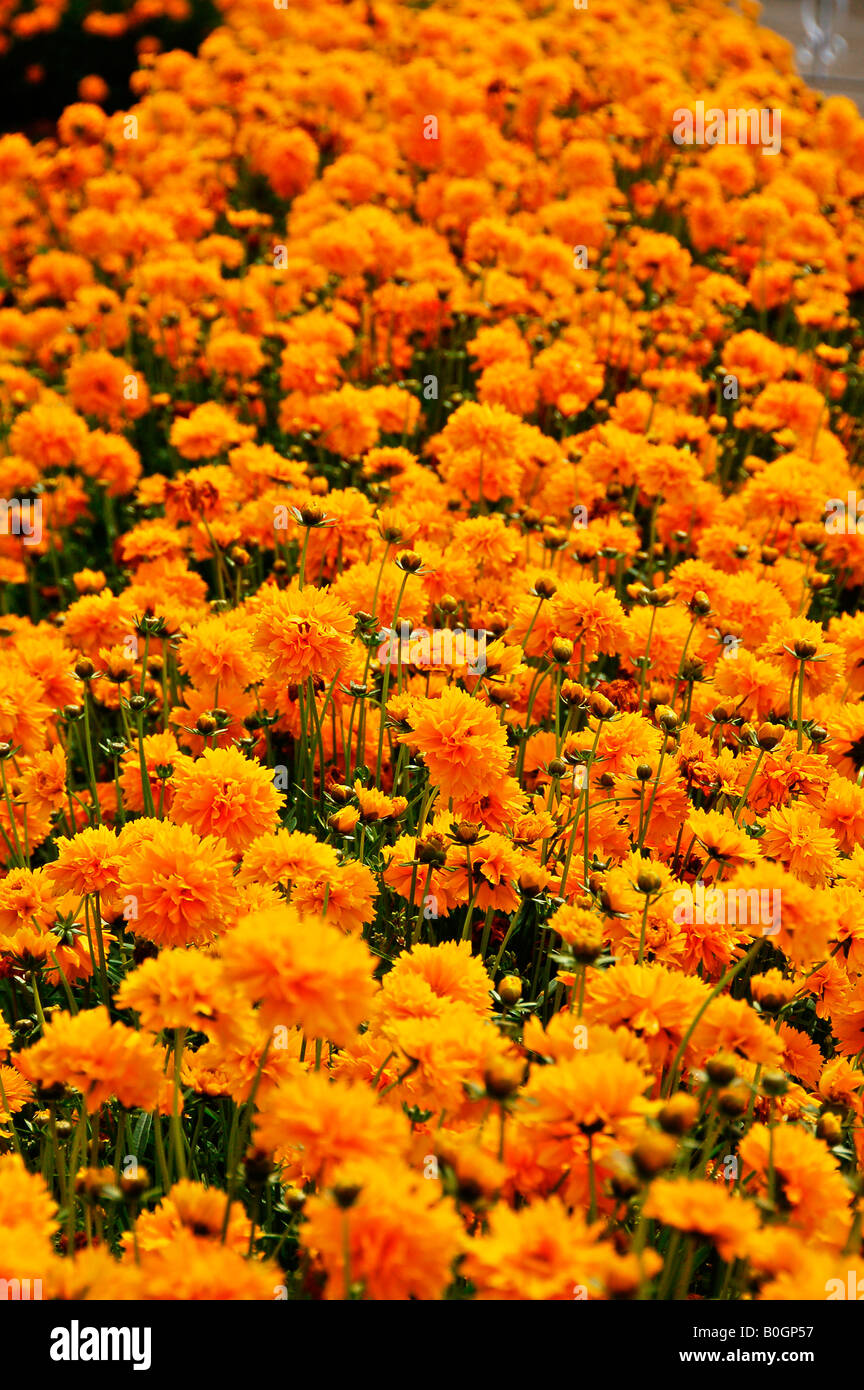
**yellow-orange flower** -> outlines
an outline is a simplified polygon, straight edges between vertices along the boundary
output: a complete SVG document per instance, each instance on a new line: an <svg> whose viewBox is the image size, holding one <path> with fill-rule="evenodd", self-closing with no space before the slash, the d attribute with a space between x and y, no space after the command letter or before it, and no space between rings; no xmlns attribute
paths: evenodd
<svg viewBox="0 0 864 1390"><path fill-rule="evenodd" d="M246 917L221 942L220 953L227 977L259 1008L262 1022L267 1028L300 1026L309 1035L343 1045L369 1015L374 992L372 977L374 961L364 943L323 922L305 919L288 903L283 907L261 910Z"/></svg>
<svg viewBox="0 0 864 1390"><path fill-rule="evenodd" d="M194 762L184 760L174 771L171 817L175 824L189 827L202 836L213 836L223 840L232 852L241 851L259 837L275 828L284 795L277 789L267 768L246 758L237 748L205 749L200 758Z"/></svg>
<svg viewBox="0 0 864 1390"><path fill-rule="evenodd" d="M16 1064L29 1080L42 1086L66 1085L80 1092L88 1111L95 1112L107 1099L116 1098L124 1106L152 1110L161 1101L163 1056L148 1039L122 1023L112 1023L106 1009L99 1007L72 1015L61 1011L52 1017L39 1041L16 1056Z"/></svg>

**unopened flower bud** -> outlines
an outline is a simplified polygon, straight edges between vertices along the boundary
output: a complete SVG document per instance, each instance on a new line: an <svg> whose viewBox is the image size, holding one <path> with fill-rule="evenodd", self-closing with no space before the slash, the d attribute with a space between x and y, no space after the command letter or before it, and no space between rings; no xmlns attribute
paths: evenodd
<svg viewBox="0 0 864 1390"><path fill-rule="evenodd" d="M668 732L676 728L678 723L678 718L674 710L669 705L659 705L655 711L656 718L661 727Z"/></svg>
<svg viewBox="0 0 864 1390"><path fill-rule="evenodd" d="M418 862L425 865L431 865L435 867L443 867L446 862L446 842L442 836L434 832L429 834L423 839L417 841L415 855Z"/></svg>
<svg viewBox="0 0 864 1390"><path fill-rule="evenodd" d="M244 1167L246 1179L250 1189L262 1188L273 1169L272 1158L266 1150L251 1148L246 1153L244 1159Z"/></svg>
<svg viewBox="0 0 864 1390"><path fill-rule="evenodd" d="M699 1115L699 1104L697 1098L685 1091L679 1091L670 1098L659 1112L658 1119L663 1130L670 1134L681 1135L691 1130L696 1123Z"/></svg>
<svg viewBox="0 0 864 1390"><path fill-rule="evenodd" d="M788 1089L788 1080L785 1074L779 1071L768 1071L763 1075L761 1084L763 1091L767 1096L774 1097L782 1096Z"/></svg>
<svg viewBox="0 0 864 1390"><path fill-rule="evenodd" d="M797 528L797 537L803 549L809 552L815 552L825 545L825 528L815 523L801 523Z"/></svg>
<svg viewBox="0 0 864 1390"><path fill-rule="evenodd" d="M771 751L779 745L785 732L783 726L778 725L767 722L763 722L759 727L756 733L756 740L761 750Z"/></svg>
<svg viewBox="0 0 864 1390"><path fill-rule="evenodd" d="M539 898L544 893L546 885L545 876L541 870L528 864L519 874L518 883L519 891L523 897L531 899Z"/></svg>
<svg viewBox="0 0 864 1390"><path fill-rule="evenodd" d="M548 600L552 598L557 591L558 586L556 581L550 577L541 575L535 582L534 587L534 594L539 598Z"/></svg>
<svg viewBox="0 0 864 1390"><path fill-rule="evenodd" d="M819 1117L816 1127L816 1136L825 1141L831 1148L842 1140L843 1124L834 1112L826 1110Z"/></svg>
<svg viewBox="0 0 864 1390"><path fill-rule="evenodd" d="M717 1092L717 1104L720 1112L730 1118L735 1118L743 1114L747 1108L749 1101L747 1089L741 1085L725 1087Z"/></svg>
<svg viewBox="0 0 864 1390"><path fill-rule="evenodd" d="M712 1083L716 1086L729 1086L738 1074L738 1066L736 1058L730 1054L719 1053L706 1062L706 1071Z"/></svg>
<svg viewBox="0 0 864 1390"><path fill-rule="evenodd" d="M592 714L599 720L609 720L615 715L616 711L615 706L603 695L599 692L595 691L591 695L589 699L589 707Z"/></svg>
<svg viewBox="0 0 864 1390"><path fill-rule="evenodd" d="M671 1135L650 1129L642 1137L633 1151L632 1157L637 1170L646 1178L653 1177L671 1165L677 1156L678 1148L676 1141Z"/></svg>
<svg viewBox="0 0 864 1390"><path fill-rule="evenodd" d="M566 706L584 706L588 701L589 693L584 686L575 681L565 680L561 684L560 696L561 702Z"/></svg>
<svg viewBox="0 0 864 1390"><path fill-rule="evenodd" d="M633 1197L640 1189L641 1183L631 1159L626 1155L618 1155L612 1154L609 1161L610 1185L615 1196L625 1201Z"/></svg>
<svg viewBox="0 0 864 1390"><path fill-rule="evenodd" d="M523 1078L525 1068L523 1060L513 1061L501 1059L492 1063L486 1070L484 1074L484 1081L487 1094L497 1100L504 1100L518 1090Z"/></svg>
<svg viewBox="0 0 864 1390"><path fill-rule="evenodd" d="M662 888L662 879L655 871L649 870L641 870L637 877L637 888L639 892L647 896L655 894Z"/></svg>
<svg viewBox="0 0 864 1390"><path fill-rule="evenodd" d="M149 1172L137 1164L135 1174L121 1174L119 1181L119 1187L124 1196L128 1198L138 1198L148 1191L151 1185L151 1178Z"/></svg>
<svg viewBox="0 0 864 1390"><path fill-rule="evenodd" d="M502 978L497 987L497 992L504 1003L509 1006L516 1004L522 996L523 984L519 976L509 975Z"/></svg>
<svg viewBox="0 0 864 1390"><path fill-rule="evenodd" d="M455 839L460 843L467 846L475 844L479 838L482 827L478 824L467 821L462 821L455 825L452 832Z"/></svg>
<svg viewBox="0 0 864 1390"><path fill-rule="evenodd" d="M336 1202L340 1209L348 1210L355 1204L362 1190L360 1184L343 1182L335 1185L332 1190Z"/></svg>

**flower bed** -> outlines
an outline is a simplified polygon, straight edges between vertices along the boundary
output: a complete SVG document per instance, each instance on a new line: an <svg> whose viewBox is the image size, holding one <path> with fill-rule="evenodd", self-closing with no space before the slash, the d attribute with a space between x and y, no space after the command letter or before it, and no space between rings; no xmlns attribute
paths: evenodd
<svg viewBox="0 0 864 1390"><path fill-rule="evenodd" d="M330 4L222 3L222 22L198 52L144 53L128 111L69 105L52 139L0 138L0 493L0 1136L0 1278L41 1280L47 1298L818 1299L864 1275L859 1208L864 1040L864 555L856 494L862 457L864 123L847 99L822 100L794 75L788 44L720 2Z"/></svg>

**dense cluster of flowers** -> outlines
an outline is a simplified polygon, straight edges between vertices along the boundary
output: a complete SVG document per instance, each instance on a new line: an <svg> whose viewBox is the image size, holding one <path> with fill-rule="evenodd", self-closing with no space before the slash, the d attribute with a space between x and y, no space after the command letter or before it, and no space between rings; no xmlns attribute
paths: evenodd
<svg viewBox="0 0 864 1390"><path fill-rule="evenodd" d="M863 455L864 123L847 99L818 97L793 74L789 46L719 0L437 3L222 0L223 24L192 54L151 55L132 79L138 105L112 116L84 102L64 111L55 140L0 139L0 421L5 532L0 538L0 1278L39 1280L50 1298L822 1299L832 1280L864 1276L864 785L864 542L856 527L826 528L828 502L854 494ZM673 112L696 103L782 110L782 149L674 143Z"/></svg>

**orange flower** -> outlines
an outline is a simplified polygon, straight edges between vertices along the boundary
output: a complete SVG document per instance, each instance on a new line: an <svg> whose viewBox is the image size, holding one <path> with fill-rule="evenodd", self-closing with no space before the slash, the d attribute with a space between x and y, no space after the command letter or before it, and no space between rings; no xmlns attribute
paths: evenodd
<svg viewBox="0 0 864 1390"><path fill-rule="evenodd" d="M801 1231L820 1245L832 1245L839 1249L848 1235L851 1217L849 1209L852 1194L840 1171L838 1163L822 1141L802 1128L791 1124L776 1125L770 1137L767 1125L756 1124L742 1138L740 1144L740 1161L745 1170L755 1170L757 1191L767 1190L770 1170L790 1226Z"/></svg>
<svg viewBox="0 0 864 1390"><path fill-rule="evenodd" d="M191 760L180 751L174 736L169 730L145 736L142 742L143 751L153 808L169 811L173 802L173 787L165 776L160 776L156 771L172 769L175 775L179 768ZM131 747L120 760L121 773L119 779L126 811L145 811L141 770L141 750Z"/></svg>
<svg viewBox="0 0 864 1390"><path fill-rule="evenodd" d="M254 436L254 431L251 427L242 425L222 406L214 401L209 401L194 409L187 419L176 419L171 427L170 442L183 458L191 460L216 458L233 446Z"/></svg>
<svg viewBox="0 0 864 1390"><path fill-rule="evenodd" d="M323 922L316 923L302 918L290 904L260 911L245 917L221 942L220 953L227 979L243 991L251 1003L259 1006L261 1021L268 1029L301 1027L308 1035L344 1045L368 1016L374 994L372 976L374 962L364 943Z"/></svg>
<svg viewBox="0 0 864 1390"><path fill-rule="evenodd" d="M254 336L232 330L226 330L211 336L205 351L206 360L216 373L246 380L254 377L260 372L266 360L257 340Z"/></svg>
<svg viewBox="0 0 864 1390"><path fill-rule="evenodd" d="M222 1245L222 1232L228 1198L226 1193L185 1179L177 1180L152 1211L141 1212L136 1222L134 1243L130 1233L124 1234L123 1241L127 1259L134 1258L134 1253L167 1252L177 1244L206 1249L208 1244L215 1255ZM228 1249L244 1255L248 1252L252 1224L238 1203L231 1208L224 1244Z"/></svg>
<svg viewBox="0 0 864 1390"><path fill-rule="evenodd" d="M41 1174L27 1171L23 1158L17 1154L8 1153L0 1157L0 1223L6 1235L16 1228L26 1228L45 1243L47 1252L47 1241L57 1230L57 1205L52 1199ZM21 1275L21 1270L15 1270L14 1265L11 1273ZM4 1249L4 1267L9 1256Z"/></svg>
<svg viewBox="0 0 864 1390"><path fill-rule="evenodd" d="M352 1280L362 1284L364 1298L391 1301L415 1298L433 1300L442 1298L452 1278L452 1264L460 1249L462 1226L456 1211L441 1199L440 1185L395 1164L366 1159L347 1163L334 1174L332 1195L312 1197L305 1205L302 1244L327 1275L325 1299L344 1299L346 1268ZM339 1202L342 1191L358 1191L348 1210Z"/></svg>
<svg viewBox="0 0 864 1390"><path fill-rule="evenodd" d="M162 1054L141 1034L121 1023L111 1023L107 1008L83 1010L76 1015L59 1012L51 1017L39 1042L16 1055L16 1065L29 1080L44 1087L67 1085L81 1093L88 1111L94 1114L108 1099L115 1098L124 1106L153 1110L159 1102L162 1085Z"/></svg>
<svg viewBox="0 0 864 1390"><path fill-rule="evenodd" d="M472 796L490 781L503 778L510 760L504 730L493 710L455 687L447 686L438 697L417 699L408 717L412 732L399 735L399 741L412 747L425 760L431 785L439 788L444 798Z"/></svg>
<svg viewBox="0 0 864 1390"><path fill-rule="evenodd" d="M400 1112L378 1104L375 1092L365 1086L330 1080L324 1070L286 1081L280 1088L269 1094L256 1122L255 1141L264 1149L290 1161L295 1171L315 1178L320 1185L327 1181L335 1169L351 1160L367 1158L382 1162L406 1153L409 1138L407 1121Z"/></svg>
<svg viewBox="0 0 864 1390"><path fill-rule="evenodd" d="M707 1237L715 1244L722 1259L728 1261L747 1255L749 1241L759 1228L759 1214L755 1207L737 1195L729 1193L719 1183L702 1180L668 1180L657 1177L652 1184L644 1209L645 1215L686 1234Z"/></svg>
<svg viewBox="0 0 864 1390"><path fill-rule="evenodd" d="M120 841L114 831L104 826L85 829L72 838L61 838L57 842L59 852L56 860L48 866L47 873L58 893L74 893L78 897L94 893L111 893L119 886L123 864Z"/></svg>
<svg viewBox="0 0 864 1390"><path fill-rule="evenodd" d="M731 815L721 812L696 810L689 814L685 822L685 835L695 837L705 850L712 865L734 866L752 864L760 857L759 843L736 825Z"/></svg>
<svg viewBox="0 0 864 1390"><path fill-rule="evenodd" d="M162 1301L177 1299L211 1302L238 1300L272 1301L278 1289L285 1288L283 1273L278 1265L267 1261L251 1260L237 1249L228 1248L217 1241L175 1239L168 1247L142 1255L138 1293L130 1296ZM240 1244L236 1233L233 1239ZM106 16L111 19L123 16Z"/></svg>
<svg viewBox="0 0 864 1390"><path fill-rule="evenodd" d="M264 664L260 656L251 652L248 620L235 623L222 615L201 621L189 631L179 649L179 664L197 687L212 686L214 703L218 703L217 694L233 687L244 689L261 677Z"/></svg>
<svg viewBox="0 0 864 1390"><path fill-rule="evenodd" d="M18 797L37 815L51 813L64 796L66 787L67 767L66 756L59 745L48 751L34 755L31 764L24 769L18 782Z"/></svg>
<svg viewBox="0 0 864 1390"><path fill-rule="evenodd" d="M448 916L453 903L449 890L449 875L444 866L446 843L441 836L426 847L412 835L399 836L393 846L384 847L382 852L385 864L381 879L396 893L412 903L422 911L428 906L439 917Z"/></svg>
<svg viewBox="0 0 864 1390"><path fill-rule="evenodd" d="M226 924L235 908L236 898L231 862L224 843L211 837L201 838L187 826L153 821L139 821L126 828L123 835L122 890L124 897L123 909L131 931L161 945L176 946L198 945L210 941Z"/></svg>
<svg viewBox="0 0 864 1390"><path fill-rule="evenodd" d="M13 933L22 925L48 926L52 920L55 912L55 902L50 881L44 868L35 871L24 868L12 868L0 881L0 937Z"/></svg>
<svg viewBox="0 0 864 1390"><path fill-rule="evenodd" d="M836 873L838 844L835 835L828 829L822 827L818 813L801 802L785 807L771 808L765 819L765 832L759 843L765 857L778 860L805 882L815 886L825 885Z"/></svg>
<svg viewBox="0 0 864 1390"><path fill-rule="evenodd" d="M265 767L248 759L236 748L205 749L201 757L194 762L185 760L175 767L172 783L174 793L170 816L175 824L190 827L203 836L214 835L222 839L232 852L240 852L260 836L274 829L284 796L274 785L271 772Z"/></svg>
<svg viewBox="0 0 864 1390"><path fill-rule="evenodd" d="M307 586L303 589L273 590L265 595L260 608L258 625L252 643L253 649L267 656L269 673L281 682L301 683L314 676L329 682L348 657L354 625L352 615L346 606L327 592Z"/></svg>
<svg viewBox="0 0 864 1390"><path fill-rule="evenodd" d="M599 653L609 653L621 649L627 640L628 632L625 612L613 593L588 580L572 580L560 586L551 601L551 622L557 635L573 641L576 655L575 662L577 670L582 657L583 646L585 661L593 661Z"/></svg>
<svg viewBox="0 0 864 1390"><path fill-rule="evenodd" d="M25 1105L32 1103L36 1097L32 1088L17 1070L9 1066L0 1066L0 1080L2 1080L2 1098L0 1098L0 1125L10 1115L19 1113ZM3 1115L4 1108L7 1113Z"/></svg>
<svg viewBox="0 0 864 1390"><path fill-rule="evenodd" d="M157 958L147 960L126 976L115 995L118 1007L132 1009L138 1014L143 1028L158 1034L164 1029L184 1029L219 1037L231 1037L238 1000L218 961L201 953L180 949L163 950Z"/></svg>
<svg viewBox="0 0 864 1390"><path fill-rule="evenodd" d="M339 862L337 853L332 846L321 842L313 835L302 832L282 829L257 838L246 848L237 881L242 884L253 883L280 884L290 889L296 879L325 877L335 871Z"/></svg>
<svg viewBox="0 0 864 1390"><path fill-rule="evenodd" d="M367 824L379 821L395 820L402 816L407 808L407 800L403 797L392 798L384 794L374 787L365 788L358 778L354 783L353 790L358 802L360 818Z"/></svg>
<svg viewBox="0 0 864 1390"><path fill-rule="evenodd" d="M389 1015L378 1024L380 1031L398 1052L403 1060L399 1094L422 1109L453 1112L465 1104L465 1086L485 1090L484 1079L490 1066L502 1061L517 1080L524 1066L521 1059L514 1059L509 1042L466 1004L449 1002L444 1008L400 1017Z"/></svg>
<svg viewBox="0 0 864 1390"><path fill-rule="evenodd" d="M685 976L659 965L623 964L590 976L586 989L584 1015L590 1021L616 1027L623 1024L645 1041L655 1065L662 1066L670 1062L697 1010L710 994L707 987L699 978Z"/></svg>
<svg viewBox="0 0 864 1390"><path fill-rule="evenodd" d="M603 1131L613 1134L619 1132L624 1122L642 1114L641 1098L650 1083L642 1067L611 1052L596 1054L583 1051L574 1054L571 1060L559 1060L555 1066L535 1068L521 1094L526 1107L519 1117L532 1133L538 1162L562 1169L585 1156L585 1137Z"/></svg>
<svg viewBox="0 0 864 1390"><path fill-rule="evenodd" d="M819 806L819 816L824 830L830 831L836 838L840 852L849 855L857 845L864 843L864 789L841 777L835 777L829 782L825 796Z"/></svg>
<svg viewBox="0 0 864 1390"><path fill-rule="evenodd" d="M799 671L803 672L804 687L807 694L817 694L828 690L843 678L845 664L844 653L839 646L826 640L820 624L801 618L794 618L775 623L768 633L758 655L769 657L777 662L787 682Z"/></svg>
<svg viewBox="0 0 864 1390"><path fill-rule="evenodd" d="M106 351L95 351L82 354L72 363L67 374L67 386L70 397L79 411L113 426L128 420L137 419L150 409L148 385L141 372L133 372L128 363Z"/></svg>
<svg viewBox="0 0 864 1390"><path fill-rule="evenodd" d="M519 896L515 886L526 859L504 835L488 834L471 847L470 872L469 876L467 855L463 853L453 859L448 881L448 890L456 902L465 903L472 901L479 908L495 908L510 912L518 908Z"/></svg>
<svg viewBox="0 0 864 1390"><path fill-rule="evenodd" d="M403 986L409 984L414 987L413 996L415 1000L425 999L434 1004L435 1000L466 1004L482 1017L489 1012L491 982L483 964L472 952L469 942L445 942L438 946L418 945L400 955L393 968L384 978L378 1007L385 1013L389 1013Z"/></svg>
<svg viewBox="0 0 864 1390"><path fill-rule="evenodd" d="M610 1262L596 1240L596 1229L587 1228L583 1215L567 1209L558 1197L536 1201L516 1212L501 1204L490 1214L487 1231L466 1242L467 1256L461 1272L476 1286L478 1298L483 1301L572 1301L576 1295L586 1298L602 1296L605 1288L603 1275Z"/></svg>
<svg viewBox="0 0 864 1390"><path fill-rule="evenodd" d="M291 898L298 911L310 918L322 916L347 932L358 932L374 918L374 905L378 891L375 877L366 865L354 860L348 860L333 869L322 872L316 870L299 873L294 883Z"/></svg>
<svg viewBox="0 0 864 1390"><path fill-rule="evenodd" d="M51 708L45 698L44 688L36 677L12 662L5 661L0 672L0 739L19 748L26 754L38 753L45 745L45 731L51 715Z"/></svg>
<svg viewBox="0 0 864 1390"><path fill-rule="evenodd" d="M86 423L66 403L56 399L35 405L32 409L19 414L12 427L9 440L11 451L26 460L31 460L43 469L55 466L66 467L70 465L84 446L87 435Z"/></svg>
<svg viewBox="0 0 864 1390"><path fill-rule="evenodd" d="M745 1000L722 995L711 1002L694 1031L692 1045L693 1054L705 1060L719 1052L736 1054L750 1062L769 1068L775 1068L781 1064L784 1048L775 1032L753 1009Z"/></svg>
<svg viewBox="0 0 864 1390"><path fill-rule="evenodd" d="M498 404L482 404L467 402L451 414L444 430L430 444L436 448L445 480L476 502L481 496L493 502L504 496L514 497L518 494L521 472L520 455L527 458L527 442L532 433L520 418Z"/></svg>
<svg viewBox="0 0 864 1390"><path fill-rule="evenodd" d="M318 150L314 140L302 129L296 127L288 130L269 129L260 137L256 145L255 160L256 166L267 178L277 196L284 199L292 198L307 187L312 181L318 161Z"/></svg>

